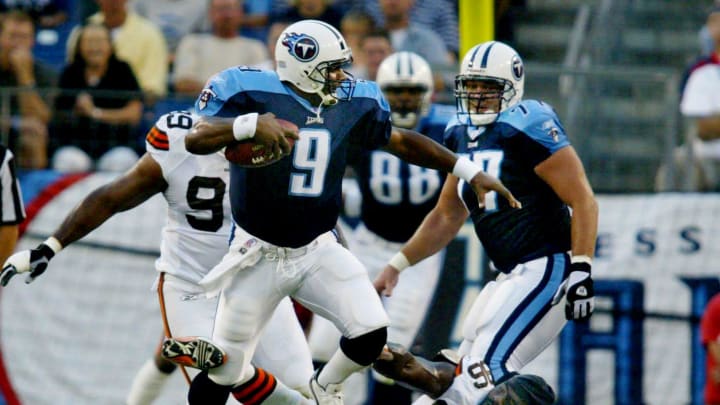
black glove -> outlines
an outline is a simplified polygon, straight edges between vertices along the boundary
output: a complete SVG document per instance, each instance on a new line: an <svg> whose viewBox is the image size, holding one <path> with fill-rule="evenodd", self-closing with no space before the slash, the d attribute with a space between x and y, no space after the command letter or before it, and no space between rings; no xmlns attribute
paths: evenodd
<svg viewBox="0 0 720 405"><path fill-rule="evenodd" d="M564 294L566 297L565 315L567 320L578 320L583 321L589 319L594 309L594 290L593 281L591 277L591 266L589 262L574 262L570 266L571 271L568 277L560 286L553 299L553 305L557 304L561 299Z"/></svg>
<svg viewBox="0 0 720 405"><path fill-rule="evenodd" d="M37 277L44 273L48 266L50 260L55 254L52 248L43 242L36 249L21 251L10 256L4 264L0 277L0 286L6 286L12 277L19 273L30 272L25 282L29 284Z"/></svg>

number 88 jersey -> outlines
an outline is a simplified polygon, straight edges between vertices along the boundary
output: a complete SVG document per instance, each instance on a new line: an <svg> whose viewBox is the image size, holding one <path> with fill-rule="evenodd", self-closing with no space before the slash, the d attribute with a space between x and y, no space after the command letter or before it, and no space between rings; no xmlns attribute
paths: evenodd
<svg viewBox="0 0 720 405"><path fill-rule="evenodd" d="M228 162L222 154L196 155L188 152L185 147L185 138L198 116L185 111L176 111L161 116L147 134L146 141L146 152L160 165L164 179L168 185L163 195L168 204L167 222L162 231L161 255L156 262L156 269L170 274L195 284L211 269L216 265L227 251L231 223L229 197L227 191L229 180Z"/></svg>

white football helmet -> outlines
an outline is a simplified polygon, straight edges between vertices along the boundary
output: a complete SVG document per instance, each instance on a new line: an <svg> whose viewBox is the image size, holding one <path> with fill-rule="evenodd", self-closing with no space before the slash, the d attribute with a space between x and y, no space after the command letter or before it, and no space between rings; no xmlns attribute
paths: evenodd
<svg viewBox="0 0 720 405"><path fill-rule="evenodd" d="M415 128L420 117L428 112L433 92L433 78L430 66L421 56L411 52L398 52L390 55L379 65L376 79L377 83L388 99L390 105L393 124L403 128ZM411 89L417 98L410 103L399 99L394 95L406 89Z"/></svg>
<svg viewBox="0 0 720 405"><path fill-rule="evenodd" d="M352 76L346 72L347 80L339 81L331 81L327 79L327 71L344 67L352 62L352 51L339 31L327 23L316 20L302 20L287 27L281 34L276 43L275 51L276 69L279 78L294 85L303 92L320 95L324 104L333 104L340 100L349 100L354 90L355 82Z"/></svg>
<svg viewBox="0 0 720 405"><path fill-rule="evenodd" d="M490 41L475 46L468 51L462 61L459 74L455 81L455 92L458 117L461 122L478 126L493 123L501 112L513 106L522 100L524 88L524 68L522 60L515 50L502 42Z"/></svg>

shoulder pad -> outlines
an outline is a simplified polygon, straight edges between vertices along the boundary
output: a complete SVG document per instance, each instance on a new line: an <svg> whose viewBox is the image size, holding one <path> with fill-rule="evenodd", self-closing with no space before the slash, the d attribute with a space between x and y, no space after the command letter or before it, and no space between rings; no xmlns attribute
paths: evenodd
<svg viewBox="0 0 720 405"><path fill-rule="evenodd" d="M389 105L379 87L376 82L361 79L357 79L353 95L353 98L370 98L375 99L382 108L388 111L390 110Z"/></svg>
<svg viewBox="0 0 720 405"><path fill-rule="evenodd" d="M283 94L287 92L275 72L251 68L243 66L236 66L217 73L209 79L197 100L195 104L196 111L204 115L213 115L219 111L223 104L237 94L242 92L251 91L262 91L270 93L276 93Z"/></svg>
<svg viewBox="0 0 720 405"><path fill-rule="evenodd" d="M560 121L552 106L541 101L533 100L526 100L503 112L498 118L498 123L503 123L512 127L553 151L570 144L569 143L565 130Z"/></svg>

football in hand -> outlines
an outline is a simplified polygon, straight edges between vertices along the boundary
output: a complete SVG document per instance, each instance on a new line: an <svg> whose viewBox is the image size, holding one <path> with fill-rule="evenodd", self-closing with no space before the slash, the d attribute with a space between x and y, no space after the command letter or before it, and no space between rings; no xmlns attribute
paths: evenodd
<svg viewBox="0 0 720 405"><path fill-rule="evenodd" d="M228 161L240 166L253 168L267 166L280 160L283 156L276 156L270 147L268 148L261 144L255 143L253 139L238 142L228 145L225 149L225 156ZM276 118L279 124L284 127L291 130L298 131L298 127L291 122L282 119ZM291 138L286 137L291 149L294 145L295 140Z"/></svg>

